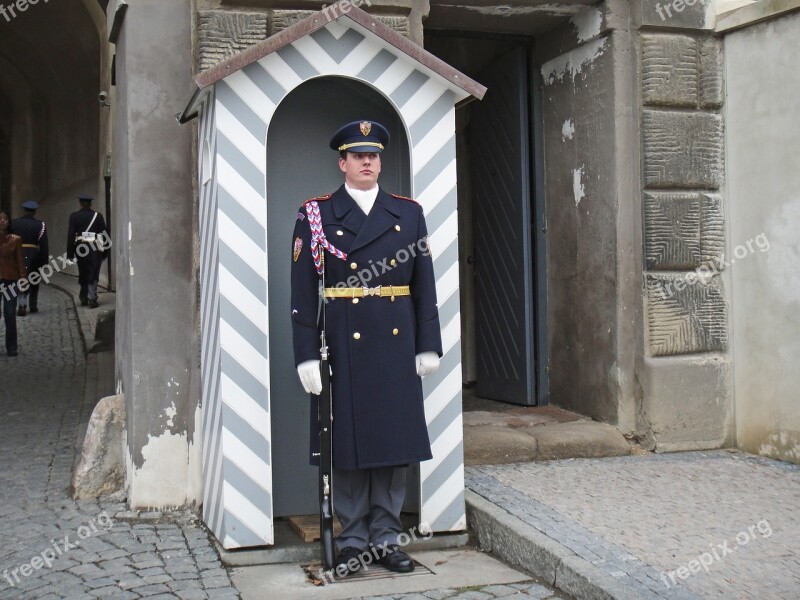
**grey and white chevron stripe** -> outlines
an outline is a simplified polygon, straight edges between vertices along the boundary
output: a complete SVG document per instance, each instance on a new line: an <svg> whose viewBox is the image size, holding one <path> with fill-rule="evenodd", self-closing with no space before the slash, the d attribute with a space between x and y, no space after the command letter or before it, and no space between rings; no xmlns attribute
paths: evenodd
<svg viewBox="0 0 800 600"><path fill-rule="evenodd" d="M421 520L437 531L465 529L461 400L460 314L458 285L455 141L455 104L467 94L361 26L343 18L289 44L215 83L214 96L202 107L201 144L210 144L213 170L208 192L201 182L201 273L203 284L203 318L204 511L205 520L226 548L272 544L272 517L267 285L266 160L266 131L277 106L295 87L312 78L331 75L354 78L373 86L391 101L409 129L412 155L414 193L426 212L435 268L445 351L440 371L424 381L426 411L434 458L421 465Z"/></svg>

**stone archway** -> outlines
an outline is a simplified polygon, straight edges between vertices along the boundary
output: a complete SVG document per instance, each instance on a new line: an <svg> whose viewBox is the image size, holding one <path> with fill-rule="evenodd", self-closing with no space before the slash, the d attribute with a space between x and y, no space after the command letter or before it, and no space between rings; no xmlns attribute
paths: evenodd
<svg viewBox="0 0 800 600"><path fill-rule="evenodd" d="M49 223L52 248L65 248L66 217L75 207L75 195L79 190L94 194L102 201L102 168L105 144L100 135L107 130L100 123L107 118L108 108L99 106L98 93L109 78L103 35L105 27L102 6L95 1L65 0L59 2L28 4L24 12L6 10L0 17L0 105L4 117L0 117L0 134L3 140L0 150L0 193L6 206L17 216L22 202L31 197L41 204L39 216ZM98 208L103 211L103 202L98 202Z"/></svg>

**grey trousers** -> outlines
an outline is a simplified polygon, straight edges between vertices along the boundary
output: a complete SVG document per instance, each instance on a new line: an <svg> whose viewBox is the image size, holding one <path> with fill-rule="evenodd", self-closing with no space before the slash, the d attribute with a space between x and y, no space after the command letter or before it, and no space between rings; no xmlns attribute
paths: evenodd
<svg viewBox="0 0 800 600"><path fill-rule="evenodd" d="M370 543L376 546L384 544L397 544L397 537L402 531L400 515L406 492L406 467L382 467L362 470L333 470L333 502L334 510L342 526L342 530L336 541L338 550L351 546L363 551L369 548Z"/></svg>

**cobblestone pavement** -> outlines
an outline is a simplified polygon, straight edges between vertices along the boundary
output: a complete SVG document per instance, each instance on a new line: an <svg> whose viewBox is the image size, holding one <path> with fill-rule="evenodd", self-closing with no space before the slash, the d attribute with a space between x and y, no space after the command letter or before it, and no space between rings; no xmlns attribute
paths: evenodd
<svg viewBox="0 0 800 600"><path fill-rule="evenodd" d="M467 468L467 486L638 591L642 598L800 599L800 512L796 509L800 494L800 467L738 452L718 451L474 467Z"/></svg>
<svg viewBox="0 0 800 600"><path fill-rule="evenodd" d="M149 514L137 519L124 518L125 504L111 500L71 501L68 491L76 441L81 423L89 418L83 402L84 388L95 384L86 380L86 366L73 301L56 289L45 287L40 292L40 313L17 319L19 335L19 357L12 358L0 353L0 450L3 456L0 465L0 598L48 600L60 598L77 599L105 598L123 600L145 597L194 599L238 596L205 531L188 512L174 515Z"/></svg>

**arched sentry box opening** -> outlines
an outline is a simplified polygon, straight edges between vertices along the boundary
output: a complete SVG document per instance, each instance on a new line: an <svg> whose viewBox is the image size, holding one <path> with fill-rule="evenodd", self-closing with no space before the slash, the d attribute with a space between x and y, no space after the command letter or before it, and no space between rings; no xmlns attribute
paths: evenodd
<svg viewBox="0 0 800 600"><path fill-rule="evenodd" d="M433 250L444 352L440 370L423 381L426 416L434 459L420 464L409 484L410 505L433 532L465 530L461 401L461 365L456 196L455 105L472 97L481 98L486 89L355 7L334 20L321 11L197 76L198 89L179 120L186 121L199 115L199 157L207 144L211 157L199 164L200 192L202 373L204 520L227 549L274 544L274 520L282 515L316 511L314 469L307 464L309 406L295 377L289 339L289 241L297 207L305 198L334 190L341 182L334 153L326 146L331 133L343 122L365 117L387 124L395 137L386 156L380 184L386 189L416 198L425 210Z"/></svg>

